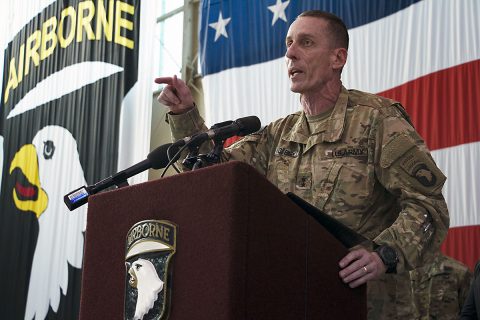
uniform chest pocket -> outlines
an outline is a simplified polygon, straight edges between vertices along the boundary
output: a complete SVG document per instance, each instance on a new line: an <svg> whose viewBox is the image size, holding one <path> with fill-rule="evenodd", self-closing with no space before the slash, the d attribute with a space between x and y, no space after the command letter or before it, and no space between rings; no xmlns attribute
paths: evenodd
<svg viewBox="0 0 480 320"><path fill-rule="evenodd" d="M284 159L280 158L275 162L272 170L268 170L267 175L268 180L278 187L278 189L284 193L291 191L291 180L289 175L290 169L289 171L290 162Z"/></svg>
<svg viewBox="0 0 480 320"><path fill-rule="evenodd" d="M366 164L363 168L354 168L341 163L336 162L332 164L327 176L320 184L316 201L317 207L322 208L326 212L330 213L333 217L352 228L358 227L364 214L369 207L373 188L373 182L369 178Z"/></svg>

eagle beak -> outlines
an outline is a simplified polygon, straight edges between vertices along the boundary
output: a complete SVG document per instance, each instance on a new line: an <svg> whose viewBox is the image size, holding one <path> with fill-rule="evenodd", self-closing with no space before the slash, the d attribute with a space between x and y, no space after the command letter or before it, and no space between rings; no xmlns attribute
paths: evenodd
<svg viewBox="0 0 480 320"><path fill-rule="evenodd" d="M138 281L134 270L133 267L130 267L128 271L128 272L130 275L129 283L133 288L137 288Z"/></svg>
<svg viewBox="0 0 480 320"><path fill-rule="evenodd" d="M13 196L14 202L17 208L23 211L30 211L35 213L38 219L48 206L48 197L45 191L41 188L38 165L38 160L36 150L32 144L28 144L23 146L15 155L11 163L9 171L10 175L14 175L15 186L13 190Z"/></svg>

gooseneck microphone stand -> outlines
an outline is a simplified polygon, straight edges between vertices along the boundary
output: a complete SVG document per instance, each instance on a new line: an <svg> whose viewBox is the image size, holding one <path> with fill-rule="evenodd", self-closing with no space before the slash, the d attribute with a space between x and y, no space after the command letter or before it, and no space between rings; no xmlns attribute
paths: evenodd
<svg viewBox="0 0 480 320"><path fill-rule="evenodd" d="M189 154L182 163L183 165L192 170L194 170L205 167L220 163L221 155L223 150L225 141L224 139L214 139L214 146L212 150L207 154L198 154L198 147L196 147L196 150L190 150Z"/></svg>

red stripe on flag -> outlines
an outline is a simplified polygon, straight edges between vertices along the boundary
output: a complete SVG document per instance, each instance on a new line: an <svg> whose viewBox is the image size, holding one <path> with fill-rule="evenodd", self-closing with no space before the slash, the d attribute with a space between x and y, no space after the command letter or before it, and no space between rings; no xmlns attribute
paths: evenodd
<svg viewBox="0 0 480 320"><path fill-rule="evenodd" d="M417 130L424 139L431 150L439 149L472 142L480 141L480 112L478 104L480 100L480 59L430 74L378 94L401 102L407 110Z"/></svg>
<svg viewBox="0 0 480 320"><path fill-rule="evenodd" d="M474 225L476 226L455 227L449 229L447 237L441 247L442 252L448 256L452 257L464 263L473 271L475 264L480 258L480 225Z"/></svg>

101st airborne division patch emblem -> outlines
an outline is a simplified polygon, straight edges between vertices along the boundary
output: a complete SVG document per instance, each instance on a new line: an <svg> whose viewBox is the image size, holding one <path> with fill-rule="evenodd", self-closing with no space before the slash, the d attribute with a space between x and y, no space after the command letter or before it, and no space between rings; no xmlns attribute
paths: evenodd
<svg viewBox="0 0 480 320"><path fill-rule="evenodd" d="M162 320L168 318L169 313L171 290L171 264L172 258L176 250L176 239L177 227L174 223L163 220L145 220L137 223L131 227L127 234L125 263L126 267L125 291L125 302L124 319L129 320Z"/></svg>

